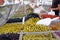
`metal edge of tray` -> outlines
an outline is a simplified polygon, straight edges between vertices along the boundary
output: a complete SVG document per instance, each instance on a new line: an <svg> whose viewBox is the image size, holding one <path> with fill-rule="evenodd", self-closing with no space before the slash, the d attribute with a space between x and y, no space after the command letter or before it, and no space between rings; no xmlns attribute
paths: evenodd
<svg viewBox="0 0 60 40"><path fill-rule="evenodd" d="M19 33L18 34L22 33L21 32L24 34L39 34L51 32L53 33L56 32L60 32L60 30L54 30L56 31L52 30L49 30L51 31L47 31L39 32L23 32L22 31Z"/></svg>

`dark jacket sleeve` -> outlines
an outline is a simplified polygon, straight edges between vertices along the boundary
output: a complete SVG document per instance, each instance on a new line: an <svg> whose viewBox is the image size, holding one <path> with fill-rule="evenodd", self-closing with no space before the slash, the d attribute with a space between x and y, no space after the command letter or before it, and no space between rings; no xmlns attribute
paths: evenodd
<svg viewBox="0 0 60 40"><path fill-rule="evenodd" d="M58 0L58 4L60 4L60 0Z"/></svg>

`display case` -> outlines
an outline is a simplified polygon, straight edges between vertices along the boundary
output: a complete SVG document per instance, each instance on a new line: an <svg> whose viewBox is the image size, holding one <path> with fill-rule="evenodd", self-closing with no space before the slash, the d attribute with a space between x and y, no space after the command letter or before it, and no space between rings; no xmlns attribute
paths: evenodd
<svg viewBox="0 0 60 40"><path fill-rule="evenodd" d="M6 39L6 40L60 40L60 38L59 37L57 37L57 35L55 35L55 32L59 32L60 31L60 29L59 30L52 30L52 27L49 26L45 26L45 25L36 25L36 22L42 19L41 19L38 14L35 14L33 13L34 9L29 4L32 3L32 1L31 0L25 1L26 0L22 1L21 3L20 0L18 0L19 1L19 3L16 2L17 0L16 1L13 1L13 0L10 1L10 0L9 1L8 0L5 0L8 1L7 4L5 4L0 6L0 17L1 19L0 19L0 22L1 24L0 25L2 25L0 28L0 33L1 35L0 35L0 38L2 38L1 40L5 40ZM45 5L45 4L42 4L42 0L40 0L40 2L38 0L35 0L35 2L33 2L33 3L36 3L37 6L39 6L39 5L45 8L46 12L48 8L52 5ZM24 4L24 1L26 2L28 2L28 3ZM49 3L52 1L49 1ZM10 2L10 4L8 2ZM31 2L29 3L29 2ZM2 35L4 35L2 36ZM46 0L45 0L46 1ZM29 1L29 2L28 1ZM39 2L39 3L38 3ZM45 3L45 2L44 2ZM56 23L56 22L55 22ZM52 23L53 24L53 23ZM3 24L3 25L2 24ZM5 25L4 25L5 24ZM4 36L5 36L5 37ZM5 38L5 39L4 38Z"/></svg>

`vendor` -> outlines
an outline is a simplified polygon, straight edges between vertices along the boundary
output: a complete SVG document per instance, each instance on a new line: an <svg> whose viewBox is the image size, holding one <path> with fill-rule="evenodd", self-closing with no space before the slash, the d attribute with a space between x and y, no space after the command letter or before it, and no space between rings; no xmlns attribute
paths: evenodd
<svg viewBox="0 0 60 40"><path fill-rule="evenodd" d="M60 0L54 0L52 1L52 5L50 9L51 10L52 9L55 13L55 15L59 16L60 4Z"/></svg>

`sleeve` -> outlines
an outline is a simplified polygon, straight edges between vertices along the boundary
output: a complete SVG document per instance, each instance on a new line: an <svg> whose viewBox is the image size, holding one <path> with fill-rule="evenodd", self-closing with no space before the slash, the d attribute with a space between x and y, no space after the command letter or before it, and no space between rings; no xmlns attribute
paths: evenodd
<svg viewBox="0 0 60 40"><path fill-rule="evenodd" d="M57 0L53 0L52 3L51 9L52 8L56 8L58 3Z"/></svg>
<svg viewBox="0 0 60 40"><path fill-rule="evenodd" d="M58 4L60 4L60 0L58 0Z"/></svg>

